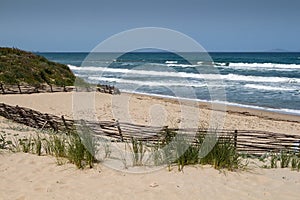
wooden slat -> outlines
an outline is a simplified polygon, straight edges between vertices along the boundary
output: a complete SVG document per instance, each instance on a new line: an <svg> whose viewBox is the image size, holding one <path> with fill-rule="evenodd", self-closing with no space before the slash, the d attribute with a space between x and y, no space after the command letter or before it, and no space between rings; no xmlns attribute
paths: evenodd
<svg viewBox="0 0 300 200"><path fill-rule="evenodd" d="M197 144L197 138L201 135L202 137L209 136L218 137L221 144L223 139L230 138L239 152L247 152L253 154L261 154L272 151L274 152L278 152L283 150L300 151L300 135L291 135L279 133L274 133L265 131L245 130L239 130L235 133L236 130L226 130L226 129L214 131L200 130L197 128L182 129L165 127L158 127L135 124L113 121L87 121L67 119L63 116L59 117L51 114L43 113L27 108L16 106L11 106L0 102L0 115L6 118L25 125L36 128L40 128L51 129L58 132L67 132L75 130L75 128L84 130L86 126L96 137L109 137L113 142L129 141L133 138L143 141L153 143L160 143L167 135L167 131L173 131L182 134L187 141L192 144ZM53 92L59 88L53 87Z"/></svg>

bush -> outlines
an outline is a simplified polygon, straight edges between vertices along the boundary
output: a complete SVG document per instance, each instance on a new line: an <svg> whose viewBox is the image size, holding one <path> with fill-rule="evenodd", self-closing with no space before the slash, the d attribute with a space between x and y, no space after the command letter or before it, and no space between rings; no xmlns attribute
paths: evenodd
<svg viewBox="0 0 300 200"><path fill-rule="evenodd" d="M11 84L26 83L30 85L43 84L51 84L61 86L74 85L75 77L71 70L65 65L53 62L52 62L41 56L33 54L34 53L24 51L14 48L0 48L0 53L1 57L0 62L0 81L4 84Z"/></svg>

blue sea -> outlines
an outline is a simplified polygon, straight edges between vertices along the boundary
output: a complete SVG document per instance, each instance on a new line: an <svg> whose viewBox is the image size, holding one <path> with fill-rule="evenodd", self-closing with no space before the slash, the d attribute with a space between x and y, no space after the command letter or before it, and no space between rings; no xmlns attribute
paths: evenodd
<svg viewBox="0 0 300 200"><path fill-rule="evenodd" d="M200 55L195 53L186 53L178 55L173 53L163 52L133 52L125 54L107 53L38 53L55 62L67 64L76 75L91 83L96 83L113 85L117 87L122 91L167 97L175 97L189 99L194 99L200 101L214 101L236 106L253 108L297 115L300 115L300 53L209 53L209 57ZM220 88L225 91L225 96L222 92L219 92ZM219 99L218 92L222 94Z"/></svg>

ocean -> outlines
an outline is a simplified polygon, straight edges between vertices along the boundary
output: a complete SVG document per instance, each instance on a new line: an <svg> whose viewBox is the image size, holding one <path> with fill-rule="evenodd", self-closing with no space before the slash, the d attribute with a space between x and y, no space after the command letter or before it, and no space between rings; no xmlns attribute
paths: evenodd
<svg viewBox="0 0 300 200"><path fill-rule="evenodd" d="M50 60L61 63L67 64L76 76L80 77L91 83L107 84L116 86L122 91L166 97L172 97L197 100L207 102L213 101L236 106L252 108L296 115L300 115L300 53L209 53L210 58L198 54L192 53L176 54L165 52L132 52L121 55L116 53L96 53L88 55L88 53L38 53Z"/></svg>

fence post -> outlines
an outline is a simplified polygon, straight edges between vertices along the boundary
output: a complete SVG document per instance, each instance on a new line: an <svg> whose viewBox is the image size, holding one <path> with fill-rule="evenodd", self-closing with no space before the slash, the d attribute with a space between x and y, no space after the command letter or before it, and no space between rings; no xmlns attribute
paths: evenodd
<svg viewBox="0 0 300 200"><path fill-rule="evenodd" d="M3 111L3 113L7 116L1 115L3 116L9 119L10 119L10 115L8 114L6 104L2 103Z"/></svg>
<svg viewBox="0 0 300 200"><path fill-rule="evenodd" d="M172 137L168 128L168 126L163 126L163 131L165 132L164 137L164 139L163 139L166 144L167 144L171 141L171 137Z"/></svg>
<svg viewBox="0 0 300 200"><path fill-rule="evenodd" d="M35 128L39 128L39 124L37 119L36 118L36 117L32 109L29 109L29 113L31 117L35 123Z"/></svg>
<svg viewBox="0 0 300 200"><path fill-rule="evenodd" d="M237 138L238 132L236 129L234 132L234 144L235 150L237 147Z"/></svg>
<svg viewBox="0 0 300 200"><path fill-rule="evenodd" d="M37 85L35 86L34 87L34 93L39 93L39 86Z"/></svg>
<svg viewBox="0 0 300 200"><path fill-rule="evenodd" d="M5 94L5 91L3 87L3 84L1 82L0 86L3 94Z"/></svg>
<svg viewBox="0 0 300 200"><path fill-rule="evenodd" d="M118 120L116 121L117 123L117 127L119 134L121 138L121 141L124 142L124 141L121 128Z"/></svg>
<svg viewBox="0 0 300 200"><path fill-rule="evenodd" d="M63 115L62 114L61 118L65 127L67 132L69 131L68 126Z"/></svg>
<svg viewBox="0 0 300 200"><path fill-rule="evenodd" d="M21 93L22 95L22 92L19 84L17 85L18 87L20 95Z"/></svg>
<svg viewBox="0 0 300 200"><path fill-rule="evenodd" d="M54 124L52 120L54 119L50 118L48 114L44 114L46 115L46 121L48 121L52 129L56 132L58 132L58 127Z"/></svg>

